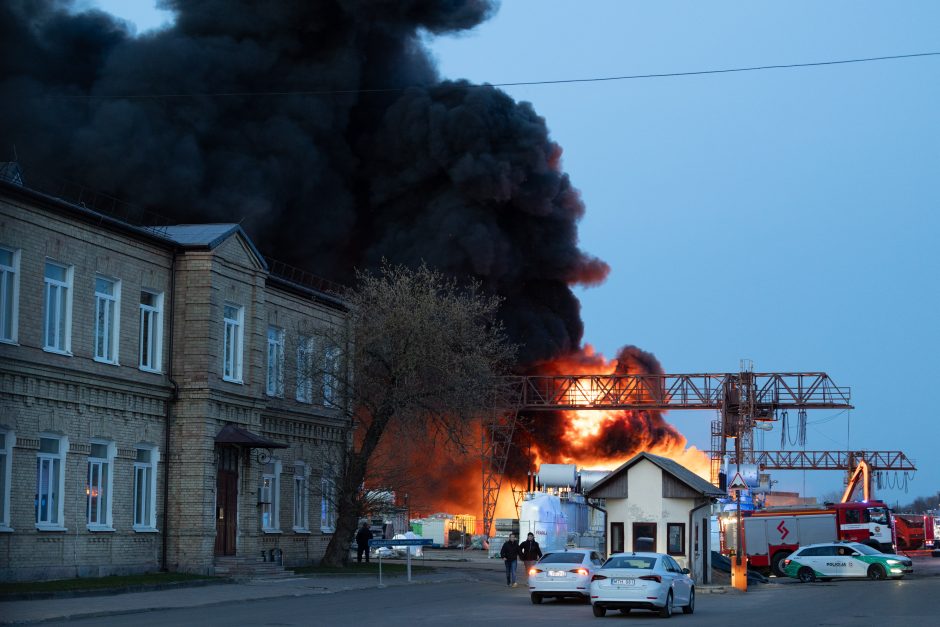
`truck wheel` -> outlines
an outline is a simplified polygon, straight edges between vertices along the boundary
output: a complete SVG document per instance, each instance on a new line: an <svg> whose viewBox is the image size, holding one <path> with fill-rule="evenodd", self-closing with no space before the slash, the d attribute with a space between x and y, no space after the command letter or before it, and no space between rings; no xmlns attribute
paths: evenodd
<svg viewBox="0 0 940 627"><path fill-rule="evenodd" d="M783 562L789 555L791 553L784 551L779 551L773 555L771 566L771 573L778 577L785 577L786 573L784 569Z"/></svg>
<svg viewBox="0 0 940 627"><path fill-rule="evenodd" d="M883 580L886 578L887 574L883 566L879 564L872 564L869 568L867 573L870 580Z"/></svg>
<svg viewBox="0 0 940 627"><path fill-rule="evenodd" d="M811 568L807 567L801 567L797 574L799 581L803 583L810 583L815 581L816 577L814 572Z"/></svg>

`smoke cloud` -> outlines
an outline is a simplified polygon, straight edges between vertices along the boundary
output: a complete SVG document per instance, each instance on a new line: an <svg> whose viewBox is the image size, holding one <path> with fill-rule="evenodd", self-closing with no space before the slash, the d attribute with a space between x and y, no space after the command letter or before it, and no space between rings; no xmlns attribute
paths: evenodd
<svg viewBox="0 0 940 627"><path fill-rule="evenodd" d="M412 265L422 260L455 276L474 277L505 299L503 317L527 364L577 350L584 330L572 285L602 282L609 267L577 247L577 224L585 208L560 165L561 151L530 104L518 103L496 88L440 79L421 37L459 32L478 25L496 10L490 0L332 0L304 1L166 0L177 21L168 29L135 37L126 24L98 11L78 12L68 0L14 0L0 4L0 156L17 150L28 185L31 172L76 181L181 222L240 221L263 252L331 279L348 281L354 268L374 267L383 258Z"/></svg>

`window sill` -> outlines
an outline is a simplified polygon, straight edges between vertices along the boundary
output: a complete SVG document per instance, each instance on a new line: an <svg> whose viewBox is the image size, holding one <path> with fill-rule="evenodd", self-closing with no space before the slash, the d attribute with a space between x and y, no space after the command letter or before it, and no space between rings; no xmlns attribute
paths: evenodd
<svg viewBox="0 0 940 627"><path fill-rule="evenodd" d="M98 357L94 357L93 359L96 363L100 363L108 365L116 366L120 366L119 362Z"/></svg>
<svg viewBox="0 0 940 627"><path fill-rule="evenodd" d="M87 530L91 532L115 532L114 528L109 526L95 525L88 525Z"/></svg>
<svg viewBox="0 0 940 627"><path fill-rule="evenodd" d="M274 535L279 535L283 532L279 529L264 529L261 531L265 534Z"/></svg>
<svg viewBox="0 0 940 627"><path fill-rule="evenodd" d="M229 378L223 377L222 379L224 382L242 385L244 384L243 380Z"/></svg>
<svg viewBox="0 0 940 627"><path fill-rule="evenodd" d="M17 340L15 339L10 339L0 338L0 343L10 345L17 346L19 345Z"/></svg>
<svg viewBox="0 0 940 627"><path fill-rule="evenodd" d="M0 525L0 533L13 533L15 530L12 528L4 525Z"/></svg>
<svg viewBox="0 0 940 627"><path fill-rule="evenodd" d="M150 527L133 527L133 531L137 533L159 533L158 529Z"/></svg>
<svg viewBox="0 0 940 627"><path fill-rule="evenodd" d="M310 535L311 531L307 528L299 528L295 527L291 530L297 534Z"/></svg>
<svg viewBox="0 0 940 627"><path fill-rule="evenodd" d="M143 372L160 375L164 374L160 368L150 368L139 366L138 369Z"/></svg>
<svg viewBox="0 0 940 627"><path fill-rule="evenodd" d="M65 351L61 350L51 347L45 346L47 347L43 347L43 351L49 353L60 355L68 357L72 357L74 355L69 351Z"/></svg>
<svg viewBox="0 0 940 627"><path fill-rule="evenodd" d="M67 532L68 530L67 528L60 526L44 525L36 524L36 529L41 532Z"/></svg>
<svg viewBox="0 0 940 627"><path fill-rule="evenodd" d="M321 533L326 534L331 534L335 533L335 527L321 527Z"/></svg>

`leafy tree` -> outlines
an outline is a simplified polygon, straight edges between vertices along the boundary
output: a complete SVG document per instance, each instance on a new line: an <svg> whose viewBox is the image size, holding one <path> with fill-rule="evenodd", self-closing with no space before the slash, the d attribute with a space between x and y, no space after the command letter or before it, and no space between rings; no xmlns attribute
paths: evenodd
<svg viewBox="0 0 940 627"><path fill-rule="evenodd" d="M324 564L339 565L348 561L349 547L361 516L368 513L381 489L406 483L406 477L395 476L394 465L379 456L380 450L395 451L397 442L439 441L465 452L472 446L473 420L484 415L492 406L497 381L510 367L516 353L496 316L501 300L481 292L479 284L463 285L423 265L416 269L385 264L377 274L360 273L356 286L345 295L349 306L348 323L340 335L328 329L309 330L305 337L317 345L309 351L310 378L325 403L350 420L354 428L348 448L324 462L321 502L335 509L335 530L324 557Z"/></svg>

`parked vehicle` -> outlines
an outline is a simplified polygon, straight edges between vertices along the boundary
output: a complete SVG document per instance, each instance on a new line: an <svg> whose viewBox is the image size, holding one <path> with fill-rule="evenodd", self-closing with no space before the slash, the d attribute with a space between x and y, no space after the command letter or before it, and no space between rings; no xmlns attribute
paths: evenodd
<svg viewBox="0 0 940 627"><path fill-rule="evenodd" d="M903 514L894 514L894 520L897 543L898 550L904 551L917 550L925 547L927 523L927 517L923 515Z"/></svg>
<svg viewBox="0 0 940 627"><path fill-rule="evenodd" d="M695 601L695 586L688 569L682 567L669 555L657 553L637 552L613 554L592 577L590 588L590 597L594 617L603 617L608 609L618 609L625 614L633 609L643 609L655 611L663 618L671 617L675 607L681 607L684 614L694 613Z"/></svg>
<svg viewBox="0 0 940 627"><path fill-rule="evenodd" d="M863 543L880 551L894 552L894 539L890 511L882 501L836 503L814 508L770 508L753 512L743 520L745 545L750 568L784 577L783 560L800 547L812 544L843 541ZM731 545L736 535L736 519L730 515L721 519L724 554Z"/></svg>
<svg viewBox="0 0 940 627"><path fill-rule="evenodd" d="M796 578L805 583L817 580L827 581L833 578L854 577L866 577L873 580L880 580L888 578L900 578L913 572L912 562L908 557L882 553L865 544L855 543L823 543L802 547L784 560L785 571L788 576Z"/></svg>
<svg viewBox="0 0 940 627"><path fill-rule="evenodd" d="M543 599L552 597L556 598L573 597L589 600L589 595L591 579L595 571L602 566L603 561L598 553L590 549L573 548L545 554L528 572L528 582L532 604L540 604Z"/></svg>

